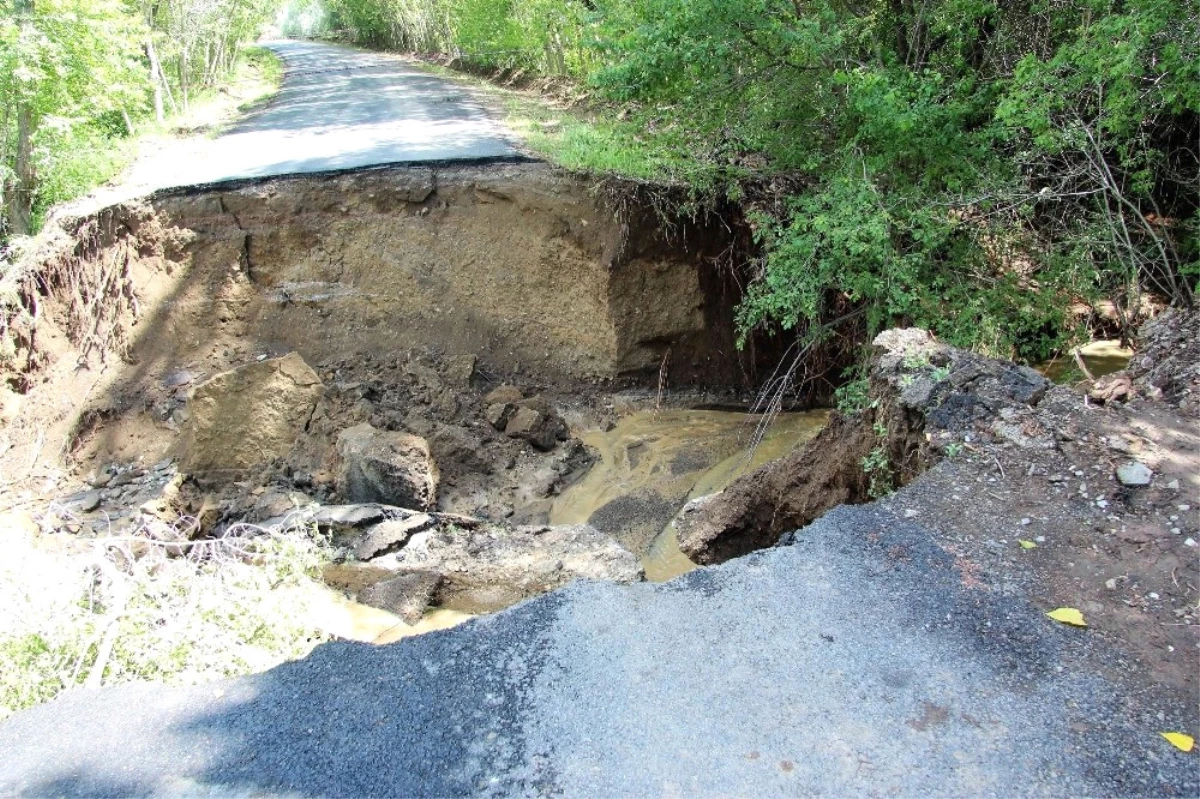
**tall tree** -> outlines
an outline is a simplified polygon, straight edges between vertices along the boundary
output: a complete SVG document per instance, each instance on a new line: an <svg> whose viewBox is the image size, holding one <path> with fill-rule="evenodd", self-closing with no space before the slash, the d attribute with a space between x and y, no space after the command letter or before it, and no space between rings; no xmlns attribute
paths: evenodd
<svg viewBox="0 0 1200 799"><path fill-rule="evenodd" d="M31 230L33 197L35 178L32 148L32 139L34 124L34 113L33 98L21 95L16 102L16 145L13 170L6 193L8 201L8 224L12 234L27 235ZM16 0L14 9L18 27L18 36L24 41L33 37L34 0Z"/></svg>

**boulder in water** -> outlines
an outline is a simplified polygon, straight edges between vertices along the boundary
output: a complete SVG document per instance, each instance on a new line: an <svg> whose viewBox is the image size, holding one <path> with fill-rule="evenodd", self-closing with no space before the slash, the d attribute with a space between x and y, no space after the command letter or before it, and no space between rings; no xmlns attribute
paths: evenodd
<svg viewBox="0 0 1200 799"><path fill-rule="evenodd" d="M429 510L435 505L438 477L426 440L410 434L379 430L365 423L345 430L338 436L337 449L342 461L337 482L339 493L350 503L380 503L419 510Z"/></svg>

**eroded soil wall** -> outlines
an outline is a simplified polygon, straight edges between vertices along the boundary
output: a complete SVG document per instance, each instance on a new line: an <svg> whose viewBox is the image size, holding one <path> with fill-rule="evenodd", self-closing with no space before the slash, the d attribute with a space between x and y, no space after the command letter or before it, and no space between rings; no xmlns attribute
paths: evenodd
<svg viewBox="0 0 1200 799"><path fill-rule="evenodd" d="M203 353L209 332L253 341L266 352L297 351L311 362L366 352L379 354L432 345L449 354L475 355L485 371L571 380L657 374L666 356L670 379L677 382L735 383L741 376L729 321L735 298L712 272L723 243L714 231L690 226L676 227L670 240L652 211L627 206L621 214L587 184L541 165L491 165L478 167L394 169L327 178L286 179L247 187L157 198L154 205L170 225L193 233L182 260L189 274L172 299L164 334L144 341L144 353L180 363Z"/></svg>

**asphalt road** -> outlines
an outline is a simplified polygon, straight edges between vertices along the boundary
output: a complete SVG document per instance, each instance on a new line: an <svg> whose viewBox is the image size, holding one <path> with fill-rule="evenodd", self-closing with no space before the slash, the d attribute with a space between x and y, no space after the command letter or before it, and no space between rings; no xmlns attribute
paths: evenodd
<svg viewBox="0 0 1200 799"><path fill-rule="evenodd" d="M188 186L276 176L328 172L394 164L449 160L482 160L519 157L501 125L491 118L463 85L407 65L397 57L335 45L293 41L265 43L285 60L285 76L279 93L266 105L215 139L183 143L168 148L134 167L129 182L154 189Z"/></svg>
<svg viewBox="0 0 1200 799"><path fill-rule="evenodd" d="M323 646L306 659L256 676L185 689L140 685L71 693L0 724L0 795L537 796L1070 796L1199 795L1197 758L1173 749L1158 732L1187 728L1195 699L1122 684L1130 666L1091 631L1061 627L1019 599L973 588L925 529L877 505L837 509L805 531L797 542L659 585L579 584L461 627L379 648L342 643Z"/></svg>

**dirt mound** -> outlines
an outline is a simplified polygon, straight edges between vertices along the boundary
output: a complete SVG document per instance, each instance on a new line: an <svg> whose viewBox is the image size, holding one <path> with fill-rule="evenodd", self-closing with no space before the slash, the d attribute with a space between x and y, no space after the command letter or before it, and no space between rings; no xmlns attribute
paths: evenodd
<svg viewBox="0 0 1200 799"><path fill-rule="evenodd" d="M1131 361L1128 372L1136 384L1149 396L1160 397L1192 417L1200 417L1200 308L1186 309L1172 308L1150 321L1139 331L1138 351Z"/></svg>
<svg viewBox="0 0 1200 799"><path fill-rule="evenodd" d="M890 510L933 531L974 591L1020 592L1048 610L1065 605L1082 610L1093 634L1114 638L1130 653L1132 674L1143 668L1147 678L1195 690L1200 558L1200 422L1167 403L1144 399L1098 407L1072 388L1054 386L1032 370L943 346L921 331L890 331L880 336L871 377L872 408L853 417L837 416L816 440L789 457L739 481L694 510L680 532L680 545L694 557L714 561L773 543L785 529L784 544L804 536L803 524L841 501L863 501L889 484L907 486L883 501ZM901 563L907 555L899 548L889 555Z"/></svg>

